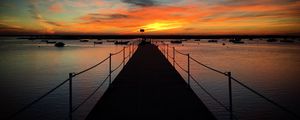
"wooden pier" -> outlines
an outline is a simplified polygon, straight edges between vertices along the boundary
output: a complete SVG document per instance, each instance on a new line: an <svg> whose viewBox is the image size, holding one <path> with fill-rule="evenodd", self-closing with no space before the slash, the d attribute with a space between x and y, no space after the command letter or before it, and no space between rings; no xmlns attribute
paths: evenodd
<svg viewBox="0 0 300 120"><path fill-rule="evenodd" d="M155 45L148 45L140 46L135 53L115 79L99 101L86 118L88 120L92 120L125 119L131 120L156 119L166 119L175 120L173 119L187 120L196 119L211 120L216 118L212 114L188 85L180 75L168 61Z"/></svg>

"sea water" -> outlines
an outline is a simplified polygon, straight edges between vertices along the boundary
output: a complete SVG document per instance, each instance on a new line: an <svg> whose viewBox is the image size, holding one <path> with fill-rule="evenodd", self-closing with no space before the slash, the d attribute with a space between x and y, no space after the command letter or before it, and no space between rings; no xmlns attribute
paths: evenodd
<svg viewBox="0 0 300 120"><path fill-rule="evenodd" d="M74 72L79 72L98 63L109 56L109 53L113 53L122 50L124 46L117 46L110 42L105 42L100 45L93 45L93 39L86 43L80 42L77 40L51 40L66 42L66 47L62 48L58 48L51 44L47 44L38 40L22 40L11 37L2 37L0 41L0 71L1 81L0 90L1 100L0 104L1 108L1 114L0 118L4 119L26 105L50 90L68 78L68 74ZM258 40L248 41L244 44L233 44L222 40L218 43L208 43L207 40L195 41L190 40L178 45L170 44L169 40L162 40L170 46L168 50L169 55L172 56L172 47L181 52L186 53L190 53L191 57L209 66L224 72L231 72L233 77L265 96L294 112L300 114L299 94L300 82L300 46L298 42L290 44L286 43L268 43L263 40ZM233 81L232 84L233 108L234 114L237 118L246 120L267 119L290 119L289 115L245 88ZM62 86L33 106L23 112L16 117L18 119L67 119L69 110L69 85L68 82ZM190 67L191 75L209 92L223 104L228 107L229 103L228 90L228 77L210 70L190 60ZM107 61L91 70L73 79L73 107L77 106L98 87L101 82L107 77L109 65ZM199 97L213 113L218 119L229 119L229 113L205 93L196 83L191 80L191 87ZM94 96L73 113L73 119L84 119L104 92L108 85L106 82L97 92ZM176 53L175 59L183 68L187 69L187 57ZM117 55L112 57L112 68L117 67L122 61L123 55ZM187 81L187 74L177 66L176 68ZM118 73L120 69L113 74L113 79Z"/></svg>

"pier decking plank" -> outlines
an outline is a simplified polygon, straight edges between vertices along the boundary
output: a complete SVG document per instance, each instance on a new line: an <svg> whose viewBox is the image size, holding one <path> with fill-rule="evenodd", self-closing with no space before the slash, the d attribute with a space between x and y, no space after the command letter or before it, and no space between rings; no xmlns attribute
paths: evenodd
<svg viewBox="0 0 300 120"><path fill-rule="evenodd" d="M89 120L96 120L101 119L105 120L112 119L129 119L127 120L137 119L141 120L146 119L184 119L188 120L193 119L214 120L215 118L192 90L187 85L183 79L179 74L172 66L158 49L155 45L146 45L144 46L140 46L136 52L116 78L108 89L90 113L86 119Z"/></svg>

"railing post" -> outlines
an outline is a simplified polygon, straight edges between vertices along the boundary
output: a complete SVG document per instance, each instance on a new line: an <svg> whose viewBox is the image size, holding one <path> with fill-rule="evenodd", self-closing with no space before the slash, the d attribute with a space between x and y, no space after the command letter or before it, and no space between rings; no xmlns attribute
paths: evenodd
<svg viewBox="0 0 300 120"><path fill-rule="evenodd" d="M131 45L130 43L128 50L129 56L131 56Z"/></svg>
<svg viewBox="0 0 300 120"><path fill-rule="evenodd" d="M188 85L190 88L190 54L187 54L188 58Z"/></svg>
<svg viewBox="0 0 300 120"><path fill-rule="evenodd" d="M166 54L165 49L166 45L164 43L163 46L163 54L165 55Z"/></svg>
<svg viewBox="0 0 300 120"><path fill-rule="evenodd" d="M168 60L168 51L169 45L167 43L167 56L166 56Z"/></svg>
<svg viewBox="0 0 300 120"><path fill-rule="evenodd" d="M123 68L125 65L125 46L123 49Z"/></svg>
<svg viewBox="0 0 300 120"><path fill-rule="evenodd" d="M175 47L173 47L173 66L175 69Z"/></svg>
<svg viewBox="0 0 300 120"><path fill-rule="evenodd" d="M69 73L69 119L72 120L72 83L73 73Z"/></svg>
<svg viewBox="0 0 300 120"><path fill-rule="evenodd" d="M111 69L111 65L112 63L111 62L112 58L112 54L110 52L109 61L109 86L110 86L112 82L111 81L111 73L112 73Z"/></svg>
<svg viewBox="0 0 300 120"><path fill-rule="evenodd" d="M229 85L228 83L229 87L228 85L229 91L229 104L230 118L232 120L233 118L233 112L232 99L232 90L231 77L231 72L228 72L227 76L228 74L228 81Z"/></svg>
<svg viewBox="0 0 300 120"><path fill-rule="evenodd" d="M130 56L132 56L133 52L132 48L133 50L133 45L131 43L130 52Z"/></svg>

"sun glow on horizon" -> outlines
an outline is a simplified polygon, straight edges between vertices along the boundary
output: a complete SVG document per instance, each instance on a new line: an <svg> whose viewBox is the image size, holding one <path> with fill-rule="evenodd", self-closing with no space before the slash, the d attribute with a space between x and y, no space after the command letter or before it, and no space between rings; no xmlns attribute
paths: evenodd
<svg viewBox="0 0 300 120"><path fill-rule="evenodd" d="M159 21L161 22L157 22L151 23L141 27L142 28L146 30L147 31L151 31L149 32L156 31L161 31L173 29L182 27L184 23L183 22L175 21Z"/></svg>

